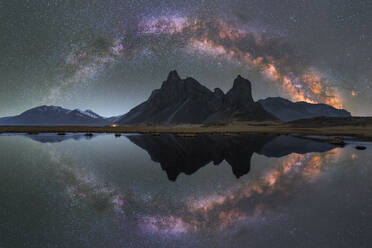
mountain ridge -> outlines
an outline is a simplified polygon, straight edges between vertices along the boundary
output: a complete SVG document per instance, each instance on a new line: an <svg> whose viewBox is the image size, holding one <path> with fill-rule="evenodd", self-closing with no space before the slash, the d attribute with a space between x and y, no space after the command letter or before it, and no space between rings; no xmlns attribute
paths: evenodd
<svg viewBox="0 0 372 248"><path fill-rule="evenodd" d="M0 118L0 125L27 125L25 126L38 125L42 126L51 125L85 125L89 126L96 125L100 126L103 125L111 124L110 119L113 117L106 118L99 115L91 110L85 110L75 109L71 110L59 106L49 105L42 105L27 110L18 115Z"/></svg>
<svg viewBox="0 0 372 248"><path fill-rule="evenodd" d="M169 72L168 76L159 89L153 90L147 100L136 106L125 114L117 116L107 117L100 116L92 110L68 109L59 106L47 105L38 106L25 111L19 115L0 118L0 125L36 126L57 125L74 125L101 126L114 124L123 125L146 124L166 125L175 124L212 124L225 123L233 121L265 121L280 120L286 122L317 117L351 117L351 113L343 109L338 109L326 104L313 104L305 102L293 102L287 99L279 97L270 97L254 102L252 95L252 83L248 80L239 75L234 79L231 89L224 93L220 88L216 88L212 91L191 77L181 78L176 70Z"/></svg>
<svg viewBox="0 0 372 248"><path fill-rule="evenodd" d="M317 117L351 117L351 113L344 109L337 109L329 105L322 103L315 104L309 103L303 101L297 102L293 102L287 99L280 97L267 97L269 98L259 100L258 103L260 103L266 111L270 112L282 121L286 122L291 121L303 119L307 119Z"/></svg>
<svg viewBox="0 0 372 248"><path fill-rule="evenodd" d="M213 92L193 78L189 77L181 79L176 70L169 72L166 82L165 80L159 89L153 90L150 96L147 100L133 108L126 114L121 117L116 123L121 125L126 124L137 124L141 123L158 124L196 124L236 120L242 121L245 120L274 120L278 119L263 109L261 105L253 101L251 91L251 82L239 75L234 81L232 88L225 94L221 89L216 88Z"/></svg>

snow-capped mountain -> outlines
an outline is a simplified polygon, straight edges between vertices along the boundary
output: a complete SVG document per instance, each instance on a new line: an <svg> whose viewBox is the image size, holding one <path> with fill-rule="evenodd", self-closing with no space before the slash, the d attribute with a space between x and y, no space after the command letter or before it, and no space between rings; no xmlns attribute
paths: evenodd
<svg viewBox="0 0 372 248"><path fill-rule="evenodd" d="M105 118L97 114L91 110L87 110L83 111L79 109L70 110L57 106L48 106L45 105L37 107L28 110L16 116L6 117L0 118L0 125L19 125L36 126L44 125L42 126L53 125L78 125L97 126L108 125L112 123L110 118Z"/></svg>
<svg viewBox="0 0 372 248"><path fill-rule="evenodd" d="M90 116L92 118L96 118L94 119L101 118L105 118L101 116L91 110L88 110L82 111L78 109L77 110L81 111L82 114Z"/></svg>

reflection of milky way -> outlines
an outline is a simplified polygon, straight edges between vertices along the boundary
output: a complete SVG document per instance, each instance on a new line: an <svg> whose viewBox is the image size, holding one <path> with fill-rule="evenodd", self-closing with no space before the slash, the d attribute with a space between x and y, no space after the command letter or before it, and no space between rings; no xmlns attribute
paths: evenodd
<svg viewBox="0 0 372 248"><path fill-rule="evenodd" d="M184 220L183 226L188 226L190 231L194 229L211 228L221 229L237 222L257 219L261 216L267 216L283 205L278 203L274 206L272 202L275 199L284 202L288 201L293 195L295 191L294 187L299 184L304 183L313 179L323 170L325 170L324 165L330 165L338 163L343 151L340 147L333 150L322 154L292 154L279 161L275 168L267 172L260 178L237 189L229 190L223 193L189 201L189 211Z"/></svg>
<svg viewBox="0 0 372 248"><path fill-rule="evenodd" d="M59 164L59 165L62 170L61 175L62 173L61 179L66 186L66 191L73 201L77 204L80 202L85 202L93 206L96 210L100 211L104 211L109 209L113 210L118 213L122 213L122 207L124 203L124 196L117 191L113 186L100 182L96 176L92 173L86 171L82 169L75 165L67 164L62 162L60 156L54 151L49 151L53 161Z"/></svg>
<svg viewBox="0 0 372 248"><path fill-rule="evenodd" d="M252 177L249 181L220 193L187 199L183 201L172 201L163 197L143 197L128 189L120 189L112 185L102 183L96 176L76 166L64 164L55 152L51 153L55 161L62 164L62 179L66 186L66 190L74 202L83 204L92 207L98 211L112 211L117 214L117 219L126 222L122 224L134 226L144 233L157 233L165 235L176 235L196 231L223 230L231 225L258 220L263 216L269 216L275 213L279 214L279 209L297 193L296 186L311 182L333 165L345 159L356 159L355 153L344 153L342 148L336 148L328 152L323 153L293 154L277 160L277 164L258 177Z"/></svg>
<svg viewBox="0 0 372 248"><path fill-rule="evenodd" d="M313 103L323 102L336 107L342 107L343 103L340 94L321 73L307 65L297 59L296 52L291 49L278 38L259 33L259 31L218 20L208 21L201 18L193 18L177 15L168 15L170 16L148 17L138 21L135 31L123 30L118 38L99 38L95 41L78 49L69 55L66 61L67 79L63 82L81 82L92 78L107 65L111 65L123 59L130 59L141 54L145 51L151 51L182 48L184 52L191 55L195 54L199 55L214 56L243 64L249 69L260 72L277 85L278 89L285 95L295 101L305 101Z"/></svg>

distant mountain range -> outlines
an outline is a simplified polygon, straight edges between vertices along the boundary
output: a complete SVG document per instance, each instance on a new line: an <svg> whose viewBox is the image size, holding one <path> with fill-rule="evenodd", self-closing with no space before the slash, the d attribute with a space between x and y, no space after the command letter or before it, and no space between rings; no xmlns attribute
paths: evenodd
<svg viewBox="0 0 372 248"><path fill-rule="evenodd" d="M265 110L271 113L281 120L287 122L301 119L305 119L323 116L326 117L351 117L351 113L343 109L337 109L329 105L323 104L313 104L305 102L292 102L286 99L279 97L270 97L263 100L257 101L263 106Z"/></svg>
<svg viewBox="0 0 372 248"><path fill-rule="evenodd" d="M79 109L70 110L57 106L47 106L43 106L35 107L20 114L20 115L8 117L0 118L0 125L23 125L27 126L46 125L75 125L98 126L110 124L116 121L119 117L115 117L105 118L101 116L90 110L83 111Z"/></svg>
<svg viewBox="0 0 372 248"><path fill-rule="evenodd" d="M312 104L304 102L292 102L286 99L278 97L271 97L257 102L253 101L251 82L239 75L234 81L231 89L226 94L217 87L213 92L192 78L181 79L176 71L171 71L166 81L164 81L160 89L155 89L147 100L132 109L125 115L106 118L99 115L90 110L83 111L78 109L71 110L56 106L42 106L33 108L15 116L0 118L0 125L23 125L27 126L48 125L75 125L100 126L113 124L128 125L143 123L163 125L174 124L209 124L233 121L262 121L273 120L290 121L323 116L328 117L350 117L351 115L347 110L337 109L325 104Z"/></svg>

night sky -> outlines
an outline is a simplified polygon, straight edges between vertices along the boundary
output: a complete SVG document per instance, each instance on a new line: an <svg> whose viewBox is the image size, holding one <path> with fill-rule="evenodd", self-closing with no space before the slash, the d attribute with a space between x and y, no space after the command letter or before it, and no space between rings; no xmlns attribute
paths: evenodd
<svg viewBox="0 0 372 248"><path fill-rule="evenodd" d="M321 102L351 111L353 115L372 115L372 0L249 0L172 1L118 0L4 0L0 4L0 116L14 115L39 105L58 105L68 108L91 109L104 116L124 114L131 108L146 99L153 89L160 87L170 70L176 69L182 77L192 76L210 89L219 87L226 92L232 85L233 80L239 73L253 82L253 95L255 100L271 96L283 96L294 101Z"/></svg>

